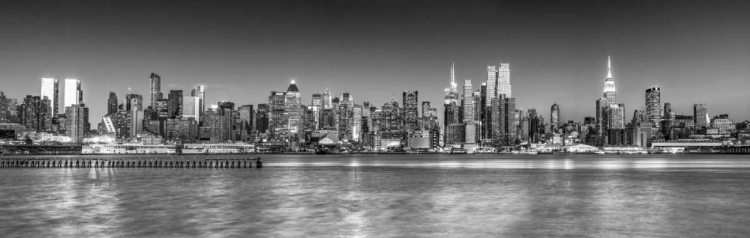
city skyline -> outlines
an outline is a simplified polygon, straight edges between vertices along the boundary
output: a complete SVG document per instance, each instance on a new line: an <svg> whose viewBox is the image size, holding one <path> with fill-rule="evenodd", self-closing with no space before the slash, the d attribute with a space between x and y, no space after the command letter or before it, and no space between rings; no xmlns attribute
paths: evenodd
<svg viewBox="0 0 750 238"><path fill-rule="evenodd" d="M86 84L83 80L70 77L63 78L49 77L43 77L37 87L42 86L41 94L36 94L32 93L26 95L31 95L40 96L46 89L43 85L47 81L54 79L60 81L59 83L63 85L61 92L60 91L61 96L67 100L72 97L81 97L82 94L87 94L86 90L76 91L72 94L68 94L68 89L76 90L77 87L84 88ZM612 63L611 56L607 56L607 60L605 77L602 77L602 86L604 87L605 99L607 92L612 92L612 90L607 90L608 82L617 82L614 84L619 85L620 81L619 82L612 72ZM263 95L257 99L251 97L249 100L239 101L225 100L214 100L208 103L211 105L217 105L223 101L229 101L237 104L238 106L247 104L250 105L263 104L268 102L265 100L265 95ZM567 115L565 118L565 110L559 112L559 122L564 123L570 120L577 122L581 122L586 117L595 116L596 112L596 108L592 106L590 114L580 115L580 117ZM689 110L684 110L672 111L678 114L691 114L693 104L707 104L702 102L674 102L667 100L662 100L661 103L671 102L679 105L681 104ZM385 95L379 99L371 100L357 100L354 102L360 104L363 102L368 102L374 105L381 105L390 101L393 100L396 93L391 93L389 97ZM629 106L625 112L624 118L627 120L633 114L627 110L647 110L648 102L645 101L640 104L634 104L637 107ZM708 104L706 105L709 109L709 115L713 115L728 114L739 120L745 120L749 118L739 118L735 115L742 113L741 109L737 112L728 111L716 112L711 112L712 105ZM308 105L307 100L304 96L308 95L310 100L312 100L313 94L318 94L331 91L327 86L325 91L319 92L304 92L307 90L299 90L302 97L302 104ZM122 91L113 90L107 91L107 94L114 92L124 98L125 95L133 93L143 95L142 93L134 91L131 87L128 87L127 91L121 92ZM154 93L151 88L153 82L152 78L155 74L158 79L157 81L161 81L161 77L155 72L151 72L150 77L146 79L152 81L147 83L149 88L148 93L149 97ZM89 106L93 112L100 111L100 109L90 105L97 105L101 102L108 103L106 99L101 100L93 99L94 103L90 104L86 101L82 102ZM474 79L464 78L465 83L460 85L460 87L464 87L466 82L485 84L488 79ZM339 94L334 93L331 97L342 97L347 94L352 95L357 95L349 92L351 90L345 90ZM106 115L108 105L104 105L104 109L105 113L101 115L93 114L90 116L95 120ZM165 91L180 90L184 92L188 90L175 87L171 87L161 91L162 95ZM206 87L206 85L210 85L210 83L205 83L203 84L198 84L189 87L191 90L200 87ZM662 86L656 84L646 87L642 90L647 92L655 87L659 88ZM450 71L452 75L447 79L455 80L453 75L455 62L452 62ZM527 110L529 109L544 110L536 107L524 107L521 103L521 106L517 108ZM624 93L617 90L613 91L618 95L613 98L619 99ZM435 101L444 101L439 99L435 100L422 98L419 102L426 101L432 102ZM462 89L458 93L461 98L465 95L466 91ZM627 97L637 97L636 94L641 95L634 91L632 96L628 93ZM494 72L497 73L500 67L493 67ZM297 84L295 79L290 79L292 84ZM501 63L497 65L503 65L507 67L508 63ZM549 105L557 105L560 103L553 102ZM499 79L495 79L496 82L499 86ZM59 108L63 109L66 107L58 105ZM575 110L575 108L571 109L566 107L566 110ZM522 101L525 95L521 95L521 99ZM445 118L439 117L441 122ZM6 91L6 95L14 95L11 93L9 94ZM442 107L437 109L442 112ZM403 90L402 92L411 91L409 90ZM210 99L211 92L208 91ZM221 95L216 98L223 98ZM176 86L173 84L168 84L171 86ZM474 90L479 90L479 88L474 88ZM266 89L272 91L276 89ZM154 102L149 101L150 105ZM531 97L535 95L527 95ZM162 98L167 99L163 95ZM489 65L487 70L490 70ZM602 90L598 92L601 94ZM512 70L510 70L512 76ZM510 85L514 85L511 82ZM497 89L499 95L499 89ZM248 103L244 102L251 101ZM289 85L288 83L284 85Z"/></svg>
<svg viewBox="0 0 750 238"><path fill-rule="evenodd" d="M379 105L406 90L421 90L420 101L430 101L436 106L443 97L442 90L449 78L449 64L454 61L458 81L469 77L477 88L486 77L485 66L507 62L512 64L511 81L518 108L535 109L543 116L554 102L561 106L561 122L596 115L592 101L600 96L606 72L606 56L611 54L618 101L627 104L626 119L637 109L645 109L643 94L651 85L661 86L661 103L670 102L675 113L690 114L693 104L706 103L711 115L727 113L735 119L750 119L750 109L733 107L731 103L750 100L744 89L750 86L748 47L750 32L742 23L748 20L737 4L684 3L672 9L668 2L597 5L583 9L554 5L528 8L522 3L485 3L426 6L414 16L394 9L420 9L413 3L336 4L319 8L292 8L286 13L274 7L286 5L211 5L188 3L174 7L173 20L148 7L172 6L168 2L142 3L125 6L116 3L109 9L74 2L34 12L38 3L12 3L16 10L1 16L11 42L22 42L12 47L0 46L12 56L0 60L4 91L11 99L39 94L39 78L81 79L86 106L91 107L91 122L106 113L106 99L111 90L122 96L130 91L149 97L148 73L155 72L161 75L162 91L181 90L185 93L199 83L206 86L206 105L227 99L240 105L264 103L268 90L283 90L291 79L296 79L304 104L308 104L313 93L322 93L327 89L337 97L348 91L359 101ZM669 17L647 11L642 8L671 9ZM341 35L341 30L352 30L353 23L373 31L355 30L349 35ZM388 11L393 17L381 21L375 16L382 11ZM497 22L506 22L501 31L484 31L489 26L499 26ZM259 26L262 19L273 23L270 28ZM305 29L316 25L325 35ZM226 36L214 40L203 36L217 34ZM98 15L72 14L89 10ZM707 16L693 13L705 10L712 13ZM290 40L291 34L303 36L300 40ZM190 40L180 38L186 34L196 36ZM153 38L133 37L140 35L159 35ZM304 16L295 16L302 9L308 10ZM523 19L522 23L507 23L514 19ZM197 19L203 12L211 17ZM249 19L238 17L258 13ZM566 14L558 13L558 9L569 10ZM9 23L28 26L22 29ZM472 37L486 33L486 38Z"/></svg>

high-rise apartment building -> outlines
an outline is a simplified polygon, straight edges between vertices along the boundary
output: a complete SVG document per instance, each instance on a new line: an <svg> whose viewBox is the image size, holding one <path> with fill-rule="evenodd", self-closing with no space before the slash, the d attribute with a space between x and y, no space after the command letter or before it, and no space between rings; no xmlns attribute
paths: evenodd
<svg viewBox="0 0 750 238"><path fill-rule="evenodd" d="M60 102L59 101L59 84L58 79L52 78L41 78L41 90L40 97L42 98L46 97L50 100L50 104L52 108L49 117L56 117L60 113L59 106Z"/></svg>
<svg viewBox="0 0 750 238"><path fill-rule="evenodd" d="M660 98L661 100L660 91L660 87L656 86L652 86L646 90L645 96L646 108L646 112L645 110L647 120L651 122L653 126L659 127L662 116L661 105Z"/></svg>
<svg viewBox="0 0 750 238"><path fill-rule="evenodd" d="M66 78L65 81L64 103L64 107L68 107L72 105L77 105L83 102L83 94L81 88L81 81L77 79Z"/></svg>
<svg viewBox="0 0 750 238"><path fill-rule="evenodd" d="M86 125L88 124L87 113L87 109L84 105L80 104L72 104L66 107L66 136L70 137L72 142L78 143L82 143L85 136L86 130ZM67 90L66 92L66 100L67 98Z"/></svg>

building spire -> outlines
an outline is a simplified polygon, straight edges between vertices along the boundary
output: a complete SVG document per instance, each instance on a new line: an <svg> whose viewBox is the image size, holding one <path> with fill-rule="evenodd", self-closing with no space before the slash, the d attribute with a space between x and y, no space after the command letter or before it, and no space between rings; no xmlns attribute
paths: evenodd
<svg viewBox="0 0 750 238"><path fill-rule="evenodd" d="M611 59L609 55L608 58L608 62L607 71L608 69L607 78L610 79L614 77L612 77L611 66Z"/></svg>
<svg viewBox="0 0 750 238"><path fill-rule="evenodd" d="M451 82L452 84L455 83L455 75L454 66L454 62L452 62L451 71Z"/></svg>

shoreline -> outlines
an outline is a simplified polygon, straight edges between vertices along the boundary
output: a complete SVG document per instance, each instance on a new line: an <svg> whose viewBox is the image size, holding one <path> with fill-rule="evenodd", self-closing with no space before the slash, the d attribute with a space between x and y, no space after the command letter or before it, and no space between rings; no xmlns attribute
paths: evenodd
<svg viewBox="0 0 750 238"><path fill-rule="evenodd" d="M466 153L415 153L394 152L390 153L350 153L328 154L302 153L237 153L215 154L28 154L24 155L22 154L0 155L0 160L18 158L61 158L80 157L84 158L97 157L133 157L156 158L203 158L225 156L238 157L251 156L249 157L271 156L298 156L321 157L344 156L373 155L395 155L412 156L435 155L458 156L496 156L500 157L509 156L526 156L530 157L539 156L556 156L579 155L594 155L606 157L611 156L626 156L635 155L639 156L650 155L740 155L749 153L705 153L695 152L673 153L607 153L603 154L589 153L566 153L562 152L558 153L522 154L514 153L474 153L470 154Z"/></svg>

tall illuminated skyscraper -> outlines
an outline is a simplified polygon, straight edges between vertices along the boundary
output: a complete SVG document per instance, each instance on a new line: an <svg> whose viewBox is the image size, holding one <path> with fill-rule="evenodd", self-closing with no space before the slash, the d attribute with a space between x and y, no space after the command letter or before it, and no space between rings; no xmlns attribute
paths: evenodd
<svg viewBox="0 0 750 238"><path fill-rule="evenodd" d="M445 94L444 101L445 99L445 104L449 104L454 103L458 105L458 101L459 97L457 88L457 84L455 82L455 74L454 65L452 64L451 68L451 72L450 79L451 79L449 87L445 89Z"/></svg>
<svg viewBox="0 0 750 238"><path fill-rule="evenodd" d="M617 104L616 95L616 91L615 82L613 78L612 73L611 60L609 56L608 57L607 76L605 80L604 90L603 91L603 95L607 100L607 104L611 105L613 104Z"/></svg>
<svg viewBox="0 0 750 238"><path fill-rule="evenodd" d="M459 97L457 89L457 85L455 82L455 73L454 64L452 64L450 74L450 86L445 89L444 103L443 130L447 132L450 125L460 123L460 107L458 101ZM447 145L453 142L452 136L447 135L453 133L444 133L443 135L445 136L444 140Z"/></svg>
<svg viewBox="0 0 750 238"><path fill-rule="evenodd" d="M64 103L64 107L69 107L72 105L77 105L82 103L82 97L81 84L80 80L76 79L66 78L65 81Z"/></svg>
<svg viewBox="0 0 750 238"><path fill-rule="evenodd" d="M55 118L59 112L59 83L57 79L53 78L41 78L41 92L40 97L42 98L46 97L50 100L50 104L52 108L52 112L50 116Z"/></svg>
<svg viewBox="0 0 750 238"><path fill-rule="evenodd" d="M497 86L497 95L504 95L504 97L508 98L512 98L511 91L512 93L510 82L510 68L509 63L501 63L498 71Z"/></svg>

